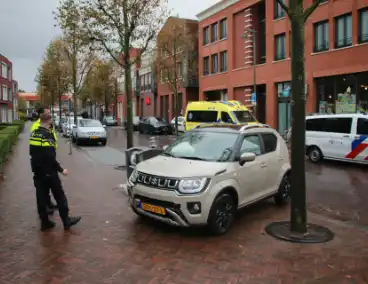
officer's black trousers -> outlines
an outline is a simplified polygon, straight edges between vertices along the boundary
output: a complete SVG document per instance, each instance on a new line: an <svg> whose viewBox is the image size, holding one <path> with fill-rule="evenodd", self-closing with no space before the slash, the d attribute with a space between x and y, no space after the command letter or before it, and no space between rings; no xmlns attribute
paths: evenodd
<svg viewBox="0 0 368 284"><path fill-rule="evenodd" d="M67 221L69 212L68 204L58 173L56 173L51 175L37 174L34 175L34 184L36 188L36 192L37 206L39 216L42 221L48 221L48 215L47 211L48 203L50 198L49 194L50 188L58 207L59 213L61 218L64 223Z"/></svg>

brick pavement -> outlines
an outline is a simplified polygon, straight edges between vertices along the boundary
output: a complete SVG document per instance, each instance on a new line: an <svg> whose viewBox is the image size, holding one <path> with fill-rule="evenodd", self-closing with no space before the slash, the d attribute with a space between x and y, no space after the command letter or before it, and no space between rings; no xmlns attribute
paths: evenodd
<svg viewBox="0 0 368 284"><path fill-rule="evenodd" d="M26 135L23 135L5 171L6 177L0 188L0 284L42 284L46 283L89 284L186 284L246 284L301 283L316 284L367 283L367 274L362 272L368 268L368 232L354 227L348 227L342 222L311 213L310 221L327 226L337 234L335 240L327 244L311 245L290 244L274 240L264 233L263 228L273 220L282 220L288 217L288 210L276 208L267 202L241 212L235 225L228 235L220 237L208 237L203 230L180 230L152 222L147 223L136 218L126 205L126 197L112 188L124 180L124 172L115 170L111 167L98 165L81 151L74 151L72 156L67 156L68 146L61 141L59 152L59 159L72 173L63 180L72 212L83 216L81 223L68 233L63 232L59 219L56 215L57 227L54 231L46 233L39 232L35 203L35 196L29 165Z"/></svg>

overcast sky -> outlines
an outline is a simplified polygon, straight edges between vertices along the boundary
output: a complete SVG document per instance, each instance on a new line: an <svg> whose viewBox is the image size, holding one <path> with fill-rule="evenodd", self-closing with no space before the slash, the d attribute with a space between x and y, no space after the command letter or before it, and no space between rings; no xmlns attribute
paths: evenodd
<svg viewBox="0 0 368 284"><path fill-rule="evenodd" d="M54 27L55 22L52 13L56 8L58 0L14 0L10 1L4 0L0 0L0 53L9 59L13 64L13 78L18 81L20 88L30 92L35 90L36 86L34 80L38 67L41 63L44 51L50 41L60 33L58 29ZM195 15L220 0L169 0L169 7L173 10L173 14L183 17L195 19Z"/></svg>

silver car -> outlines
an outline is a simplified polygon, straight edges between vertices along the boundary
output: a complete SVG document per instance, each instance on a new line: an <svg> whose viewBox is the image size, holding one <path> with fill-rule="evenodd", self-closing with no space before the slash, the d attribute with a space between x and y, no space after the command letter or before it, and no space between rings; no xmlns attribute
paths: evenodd
<svg viewBox="0 0 368 284"><path fill-rule="evenodd" d="M107 142L107 134L105 128L106 126L101 124L101 122L97 120L91 119L80 119L77 121L77 125L74 125L72 131L72 141L78 145L79 145L84 142L91 142L96 143L101 142L102 145L105 146Z"/></svg>

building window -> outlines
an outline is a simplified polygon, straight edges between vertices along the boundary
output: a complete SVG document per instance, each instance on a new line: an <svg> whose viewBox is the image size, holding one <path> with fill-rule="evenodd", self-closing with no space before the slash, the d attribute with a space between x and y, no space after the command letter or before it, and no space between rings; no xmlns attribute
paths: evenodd
<svg viewBox="0 0 368 284"><path fill-rule="evenodd" d="M220 53L220 72L224 72L227 71L227 51L224 51Z"/></svg>
<svg viewBox="0 0 368 284"><path fill-rule="evenodd" d="M219 24L215 23L211 25L211 42L214 42L218 40L218 25Z"/></svg>
<svg viewBox="0 0 368 284"><path fill-rule="evenodd" d="M220 22L220 40L223 39L227 38L227 19L225 18L226 19L222 19Z"/></svg>
<svg viewBox="0 0 368 284"><path fill-rule="evenodd" d="M274 15L274 19L278 19L283 17L285 16L285 12L283 8L281 6L277 1L278 0L274 0L274 5L275 9L274 10L275 14ZM285 3L285 1L282 2Z"/></svg>
<svg viewBox="0 0 368 284"><path fill-rule="evenodd" d="M275 60L281 60L286 58L286 37L285 33L274 36L276 37L275 38Z"/></svg>
<svg viewBox="0 0 368 284"><path fill-rule="evenodd" d="M353 45L352 44L352 16L350 13L335 18L335 36L336 40L335 44L335 48L340 48Z"/></svg>
<svg viewBox="0 0 368 284"><path fill-rule="evenodd" d="M3 91L3 98L1 98L5 101L9 100L8 99L8 90L7 86L3 85L2 87Z"/></svg>
<svg viewBox="0 0 368 284"><path fill-rule="evenodd" d="M368 42L368 8L366 8L364 9L359 11L359 43L363 43Z"/></svg>
<svg viewBox="0 0 368 284"><path fill-rule="evenodd" d="M211 57L212 68L211 72L212 71L211 73L213 74L218 72L218 56L217 54L213 54Z"/></svg>
<svg viewBox="0 0 368 284"><path fill-rule="evenodd" d="M203 30L203 45L207 45L209 42L209 27L205 27Z"/></svg>
<svg viewBox="0 0 368 284"><path fill-rule="evenodd" d="M207 56L208 57L204 57L203 60L203 74L204 76L209 75L209 57Z"/></svg>
<svg viewBox="0 0 368 284"><path fill-rule="evenodd" d="M8 98L11 103L13 100L12 92L12 88L9 88L8 91Z"/></svg>
<svg viewBox="0 0 368 284"><path fill-rule="evenodd" d="M329 49L329 35L328 30L329 28L328 21L322 21L324 22L319 22L314 24L314 52L318 52L325 51Z"/></svg>
<svg viewBox="0 0 368 284"><path fill-rule="evenodd" d="M4 78L8 78L8 68L7 64L3 63L2 62L1 68L2 66L1 71L1 76Z"/></svg>

